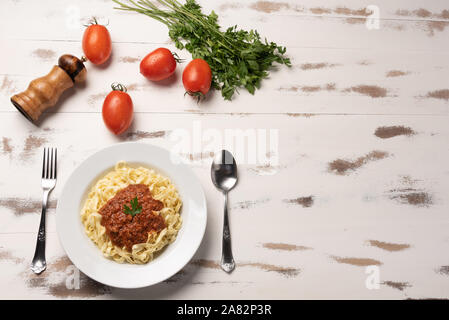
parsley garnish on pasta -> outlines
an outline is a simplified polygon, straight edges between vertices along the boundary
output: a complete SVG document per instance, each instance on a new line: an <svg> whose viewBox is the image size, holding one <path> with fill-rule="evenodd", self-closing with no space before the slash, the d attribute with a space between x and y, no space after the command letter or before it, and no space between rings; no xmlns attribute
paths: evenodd
<svg viewBox="0 0 449 320"><path fill-rule="evenodd" d="M127 214L131 215L133 217L137 214L141 213L142 211L142 207L138 202L138 198L136 197L130 201L131 207L130 209L127 205L124 205L124 213Z"/></svg>

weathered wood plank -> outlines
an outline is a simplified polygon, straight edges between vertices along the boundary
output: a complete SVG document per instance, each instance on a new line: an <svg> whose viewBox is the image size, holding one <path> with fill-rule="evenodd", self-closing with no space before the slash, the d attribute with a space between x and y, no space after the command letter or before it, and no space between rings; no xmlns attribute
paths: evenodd
<svg viewBox="0 0 449 320"><path fill-rule="evenodd" d="M266 37L290 47L327 47L392 49L396 50L433 48L431 50L447 50L445 39L449 30L449 17L447 4L443 1L416 1L412 3L405 1L385 3L379 6L381 23L379 30L370 30L365 27L366 13L365 8L373 3L369 1L308 1L299 5L294 2L282 1L249 1L244 4L238 4L227 1L199 1L205 7L205 11L215 10L220 14L222 26L231 26L236 24L243 28L253 28L259 30ZM115 10L112 1L79 1L75 3L66 0L46 5L42 2L10 1L2 2L1 20L5 29L5 37L12 39L23 39L69 41L79 41L83 31L82 22L86 22L91 16L96 16L109 24L113 40L122 43L138 42L153 43L164 43L168 41L167 29L164 25L143 15ZM29 25L39 26L39 28L22 27L14 22L18 19L27 19ZM132 25L132 29L123 28L124 25ZM41 23L42 16L46 19L45 24ZM29 17L26 12L34 12Z"/></svg>
<svg viewBox="0 0 449 320"><path fill-rule="evenodd" d="M134 101L136 111L145 112L254 113L317 113L340 114L447 114L449 105L448 68L448 55L444 53L412 52L387 52L332 49L290 49L289 53L293 62L293 68L282 67L272 72L269 79L264 80L262 87L253 97L244 90L231 102L224 101L219 92L213 92L207 100L198 105L194 99L183 96L184 91L181 80L182 70L185 64L179 66L175 76L162 83L156 83L146 80L139 72L139 61L149 51L156 47L140 44L115 45L113 60L107 68L98 68L87 63L88 79L85 86L81 86L63 96L63 102L49 112L100 112L104 98L110 90L110 84L115 81L125 84ZM57 61L58 56L67 52L81 52L78 43L4 41L3 51L16 56L16 59L0 59L0 96L4 103L0 105L0 111L16 112L8 100L15 93L24 90L32 79L46 74ZM180 51L180 56L188 59L188 54Z"/></svg>

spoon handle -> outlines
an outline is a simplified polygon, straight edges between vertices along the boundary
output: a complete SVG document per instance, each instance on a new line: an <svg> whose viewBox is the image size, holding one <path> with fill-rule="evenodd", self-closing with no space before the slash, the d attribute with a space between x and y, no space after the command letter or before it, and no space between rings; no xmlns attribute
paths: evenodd
<svg viewBox="0 0 449 320"><path fill-rule="evenodd" d="M222 248L222 252L221 267L224 271L229 273L233 271L235 267L235 263L233 257L231 243L231 238L229 224L227 205L228 199L228 193L224 191L224 222L223 231Z"/></svg>

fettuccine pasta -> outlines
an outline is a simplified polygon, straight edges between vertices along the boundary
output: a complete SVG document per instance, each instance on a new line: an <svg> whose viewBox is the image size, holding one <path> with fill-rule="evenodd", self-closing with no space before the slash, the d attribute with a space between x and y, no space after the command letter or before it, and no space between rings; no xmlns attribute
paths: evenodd
<svg viewBox="0 0 449 320"><path fill-rule="evenodd" d="M90 191L81 212L81 220L87 235L97 246L100 249L104 256L120 263L142 264L150 261L154 258L154 254L175 240L182 223L182 219L180 215L180 211L182 204L178 191L168 178L163 176L152 169L148 169L143 167L133 168L128 166L126 162L118 162L113 170L97 181ZM134 244L131 251L115 246L106 233L106 229L101 223L102 216L99 211L107 201L115 196L117 192L132 184L143 184L148 186L153 198L162 202L164 206L160 211L155 213L164 218L166 227L159 232L150 232L146 242Z"/></svg>

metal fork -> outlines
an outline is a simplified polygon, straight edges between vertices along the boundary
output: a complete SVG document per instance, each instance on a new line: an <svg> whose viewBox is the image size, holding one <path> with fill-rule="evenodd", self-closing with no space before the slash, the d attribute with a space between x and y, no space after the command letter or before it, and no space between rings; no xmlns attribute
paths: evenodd
<svg viewBox="0 0 449 320"><path fill-rule="evenodd" d="M43 160L42 179L43 198L42 205L42 211L34 257L31 264L31 270L38 275L46 269L45 245L46 239L46 234L45 227L47 203L49 194L54 188L56 183L57 165L57 148L44 148Z"/></svg>

